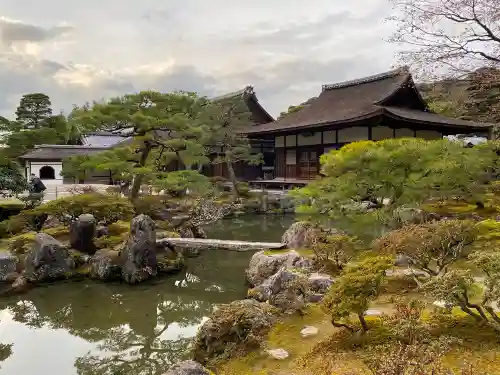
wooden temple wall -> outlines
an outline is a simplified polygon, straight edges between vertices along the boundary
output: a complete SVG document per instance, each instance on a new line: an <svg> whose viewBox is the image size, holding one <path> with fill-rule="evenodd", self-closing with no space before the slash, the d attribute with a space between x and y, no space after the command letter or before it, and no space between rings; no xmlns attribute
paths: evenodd
<svg viewBox="0 0 500 375"><path fill-rule="evenodd" d="M337 149L348 143L365 140L373 140L375 141L392 138L416 137L430 140L435 139L440 139L444 136L441 132L434 130L428 130L420 129L416 130L408 128L394 128L386 126L368 126L364 125L334 130L326 130L312 131L276 136L275 141L275 168L274 178L287 179L312 179L316 177L320 170L320 166L319 159L321 155L328 152L333 149Z"/></svg>

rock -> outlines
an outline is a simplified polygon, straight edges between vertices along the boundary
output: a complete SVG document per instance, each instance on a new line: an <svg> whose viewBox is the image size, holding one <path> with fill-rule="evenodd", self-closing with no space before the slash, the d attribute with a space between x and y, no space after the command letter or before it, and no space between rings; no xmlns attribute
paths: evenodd
<svg viewBox="0 0 500 375"><path fill-rule="evenodd" d="M302 309L308 300L309 289L308 286L308 281L306 276L283 266L279 271L266 280L260 285L253 289L253 291L249 296L262 302L267 301L272 305L276 307L283 312L291 314Z"/></svg>
<svg viewBox="0 0 500 375"><path fill-rule="evenodd" d="M246 271L247 281L253 286L257 286L263 283L267 279L279 271L282 267L291 268L295 267L298 268L309 268L313 263L308 259L301 256L295 251L291 250L292 251L280 252L271 252L261 251L254 254L250 261L249 267Z"/></svg>
<svg viewBox="0 0 500 375"><path fill-rule="evenodd" d="M330 276L326 274L314 273L308 277L309 285L311 291L315 293L324 294L334 282L334 279Z"/></svg>
<svg viewBox="0 0 500 375"><path fill-rule="evenodd" d="M162 375L209 375L212 373L206 369L199 363L191 360L187 360L180 363L176 365L170 369Z"/></svg>
<svg viewBox="0 0 500 375"><path fill-rule="evenodd" d="M122 278L126 283L133 284L146 280L157 273L156 242L155 222L149 216L141 214L132 220L131 225L130 234L124 248L121 252L122 274Z"/></svg>
<svg viewBox="0 0 500 375"><path fill-rule="evenodd" d="M317 335L319 331L318 328L317 328L313 326L305 326L300 332L301 336L304 338L305 338Z"/></svg>
<svg viewBox="0 0 500 375"><path fill-rule="evenodd" d="M398 254L395 261L394 265L398 267L408 267L412 265L413 263L412 259L409 257L403 254Z"/></svg>
<svg viewBox="0 0 500 375"><path fill-rule="evenodd" d="M11 287L13 292L18 293L23 291L27 289L29 285L28 280L24 277L23 276L20 276L12 283Z"/></svg>
<svg viewBox="0 0 500 375"><path fill-rule="evenodd" d="M17 265L18 261L17 257L7 253L0 253L0 281L12 281L12 274L17 274Z"/></svg>
<svg viewBox="0 0 500 375"><path fill-rule="evenodd" d="M300 221L292 224L285 232L282 237L281 242L285 244L287 248L292 249L297 249L310 248L314 243L317 239L321 232L319 228L313 224L307 221Z"/></svg>
<svg viewBox="0 0 500 375"><path fill-rule="evenodd" d="M308 302L313 303L317 303L321 302L324 296L323 294L310 294L308 298Z"/></svg>
<svg viewBox="0 0 500 375"><path fill-rule="evenodd" d="M96 238L98 238L103 237L109 235L109 229L108 227L103 225L100 225L96 227Z"/></svg>
<svg viewBox="0 0 500 375"><path fill-rule="evenodd" d="M70 245L73 249L90 254L94 254L96 250L96 247L94 243L94 239L96 236L96 226L97 222L93 215L89 214L82 214L74 221L70 225Z"/></svg>
<svg viewBox="0 0 500 375"><path fill-rule="evenodd" d="M283 360L289 357L289 353L285 350L280 348L281 349L275 349L267 350L267 353L273 358L277 360Z"/></svg>
<svg viewBox="0 0 500 375"><path fill-rule="evenodd" d="M102 280L113 280L121 278L121 261L120 252L106 249L103 249L96 252L91 258L89 262L90 268L90 277Z"/></svg>
<svg viewBox="0 0 500 375"><path fill-rule="evenodd" d="M268 304L249 299L247 300L235 301L229 304L220 305L207 321L201 326L195 339L193 347L194 360L204 364L214 359L227 359L234 355L243 354L259 348L265 337L271 328L277 321L278 311Z"/></svg>
<svg viewBox="0 0 500 375"><path fill-rule="evenodd" d="M35 237L35 242L33 248L28 254L25 260L25 276L29 281L34 282L51 280L63 278L70 276L75 266L74 262L68 250L58 241L46 233L38 233Z"/></svg>

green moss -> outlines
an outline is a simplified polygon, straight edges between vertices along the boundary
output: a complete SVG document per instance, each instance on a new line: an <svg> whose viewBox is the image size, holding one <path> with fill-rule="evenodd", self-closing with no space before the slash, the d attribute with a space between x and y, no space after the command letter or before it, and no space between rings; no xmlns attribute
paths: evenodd
<svg viewBox="0 0 500 375"><path fill-rule="evenodd" d="M25 205L21 200L17 199L13 198L15 199L8 199L0 200L0 208L11 209L17 209L21 210L24 209Z"/></svg>
<svg viewBox="0 0 500 375"><path fill-rule="evenodd" d="M6 248L10 251L16 254L24 254L29 251L33 244L37 233L35 232L29 232L18 235L14 236L5 241Z"/></svg>
<svg viewBox="0 0 500 375"><path fill-rule="evenodd" d="M122 244L127 238L128 234L123 234L121 235L115 235L111 236L111 235L101 237L95 240L95 244L98 249L102 249L107 248L111 249L117 246Z"/></svg>
<svg viewBox="0 0 500 375"><path fill-rule="evenodd" d="M130 232L130 222L124 221L118 221L107 226L109 235L119 235Z"/></svg>
<svg viewBox="0 0 500 375"><path fill-rule="evenodd" d="M269 249L264 251L264 255L272 256L275 255L280 255L285 254L291 250L288 249Z"/></svg>
<svg viewBox="0 0 500 375"><path fill-rule="evenodd" d="M57 239L60 237L68 236L69 234L69 227L67 226L58 226L56 227L43 229L42 232L47 234Z"/></svg>
<svg viewBox="0 0 500 375"><path fill-rule="evenodd" d="M449 214L458 214L473 213L477 210L477 206L475 204L471 204L467 202L459 201L444 201L446 202L441 202L430 204L425 204L420 207L425 211L444 215Z"/></svg>

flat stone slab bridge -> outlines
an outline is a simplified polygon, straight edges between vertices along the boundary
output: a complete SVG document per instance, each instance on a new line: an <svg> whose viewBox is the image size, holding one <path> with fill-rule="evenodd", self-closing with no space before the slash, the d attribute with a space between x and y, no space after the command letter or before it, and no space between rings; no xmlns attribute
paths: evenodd
<svg viewBox="0 0 500 375"><path fill-rule="evenodd" d="M164 243L171 246L181 248L187 248L208 249L212 250L217 249L243 252L241 251L254 251L271 249L284 249L287 245L283 243L251 242L229 240L209 239L186 238L164 238L158 240L157 243Z"/></svg>

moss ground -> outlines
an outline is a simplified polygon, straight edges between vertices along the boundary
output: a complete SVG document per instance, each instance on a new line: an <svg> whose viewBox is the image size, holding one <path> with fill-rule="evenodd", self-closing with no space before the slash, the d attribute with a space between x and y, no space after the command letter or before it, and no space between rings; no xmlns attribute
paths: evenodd
<svg viewBox="0 0 500 375"><path fill-rule="evenodd" d="M261 352L254 352L246 356L233 359L218 366L216 373L222 375L252 374L261 375L283 375L287 374L300 375L344 375L349 373L358 375L371 374L362 359L373 354L374 346L381 345L396 346L396 341L382 324L379 317L367 317L371 330L361 339L331 325L329 316L316 304L307 309L305 314L286 317L270 332ZM481 326L460 310L453 310L451 314L443 315L435 315L431 306L424 316L425 320L432 320L433 333L436 337L444 335L453 335L461 340L461 344L455 346L451 352L443 358L442 363L460 375L465 361L473 366L476 374L500 375L500 336L490 329ZM394 310L394 303L396 296L399 300L418 297L424 299L414 291L410 290L406 293L383 293L372 307L384 314L391 314ZM286 360L273 360L264 349L285 349L290 355ZM320 330L316 336L301 338L300 331L307 325L316 327ZM401 282L392 280L388 284Z"/></svg>

